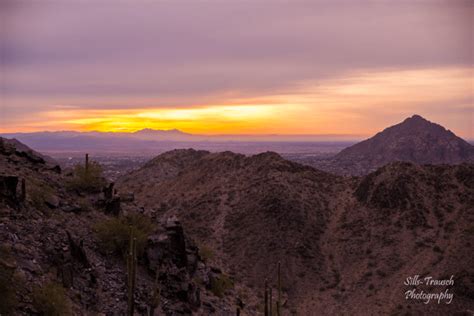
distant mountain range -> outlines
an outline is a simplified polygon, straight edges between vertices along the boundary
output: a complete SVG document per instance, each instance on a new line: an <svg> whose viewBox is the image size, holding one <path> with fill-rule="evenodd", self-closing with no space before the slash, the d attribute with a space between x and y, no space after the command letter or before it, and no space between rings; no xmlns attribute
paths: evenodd
<svg viewBox="0 0 474 316"><path fill-rule="evenodd" d="M250 144L259 142L274 143L297 142L335 142L349 144L353 144L358 137L353 135L223 135L201 135L185 133L179 130L164 130L144 129L133 133L117 132L85 132L67 131L0 134L0 136L11 139L16 139L36 150L48 153L59 153L63 152L72 153L76 152L81 153L86 152L103 154L108 153L125 153L154 155L177 148L189 148L204 149L214 151L221 151L230 150L243 153L254 153L268 150L285 151L283 147L269 145L260 149L255 145ZM241 143L248 143L249 145L242 148Z"/></svg>
<svg viewBox="0 0 474 316"><path fill-rule="evenodd" d="M356 144L355 141L348 141L351 137L347 135L200 135L186 133L179 130L163 130L145 129L132 133L118 132L79 132L71 131L4 134L0 136L20 141L30 147L55 157L65 154L82 154L86 152L93 154L123 154L152 156L175 149L191 148L213 152L230 151L246 154L254 154L272 150L281 154L296 154L295 161L337 174L360 175L366 174L388 163L396 161L405 161L420 164L456 164L468 161L474 161L474 146L460 138L450 131L417 115L413 115L402 122L386 129L372 137ZM308 159L301 158L301 154L310 154Z"/></svg>

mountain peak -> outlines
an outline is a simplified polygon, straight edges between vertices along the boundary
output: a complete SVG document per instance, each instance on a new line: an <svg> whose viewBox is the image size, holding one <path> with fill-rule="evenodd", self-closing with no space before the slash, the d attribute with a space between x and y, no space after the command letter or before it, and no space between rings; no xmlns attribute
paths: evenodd
<svg viewBox="0 0 474 316"><path fill-rule="evenodd" d="M355 174L363 174L374 170L388 163L396 161L404 161L419 164L457 164L474 159L474 147L468 143L440 125L429 121L419 115L416 114L393 126L389 127L368 139L343 150L335 158L336 162L342 164L348 168L357 165L361 170Z"/></svg>
<svg viewBox="0 0 474 316"><path fill-rule="evenodd" d="M428 122L428 120L427 120L421 116L417 114L415 114L405 120L406 121L424 121Z"/></svg>
<svg viewBox="0 0 474 316"><path fill-rule="evenodd" d="M177 129L164 130L148 128L144 128L133 133L138 134L155 134L153 133L160 134L185 134L185 133Z"/></svg>
<svg viewBox="0 0 474 316"><path fill-rule="evenodd" d="M410 118L407 119L418 120L423 120L427 121L426 119L419 115L417 114L412 115Z"/></svg>
<svg viewBox="0 0 474 316"><path fill-rule="evenodd" d="M428 120L417 114L415 114L410 117L406 118L401 124L429 124L438 125L434 123L433 123Z"/></svg>
<svg viewBox="0 0 474 316"><path fill-rule="evenodd" d="M145 128L131 134L131 136L139 139L146 140L154 140L175 141L179 141L192 139L193 135L181 131L177 129L162 130L160 129Z"/></svg>

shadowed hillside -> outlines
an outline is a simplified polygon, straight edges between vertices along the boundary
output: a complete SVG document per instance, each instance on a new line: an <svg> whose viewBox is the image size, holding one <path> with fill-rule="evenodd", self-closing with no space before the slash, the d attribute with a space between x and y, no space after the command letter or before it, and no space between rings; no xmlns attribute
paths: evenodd
<svg viewBox="0 0 474 316"><path fill-rule="evenodd" d="M272 152L248 157L227 152L215 154L191 150L177 150L159 156L137 171L133 172L119 180L119 189L134 191L138 202L151 211L150 215L158 217L176 215L181 219L186 230L200 243L210 246L216 254L214 261L228 268L231 274L251 287L262 288L264 278L269 278L274 286L276 262L281 261L286 312L327 315L342 314L379 314L429 312L439 315L455 310L463 311L474 307L470 282L474 275L472 259L467 258L474 241L472 230L474 188L471 180L474 176L474 167L471 163L455 166L419 166L408 163L392 163L363 178L343 178L287 161ZM427 305L405 300L403 281L414 274L431 274L439 278L452 274L457 278L456 301L451 306Z"/></svg>
<svg viewBox="0 0 474 316"><path fill-rule="evenodd" d="M115 192L113 185L99 186L106 183L100 176L100 167L92 161L62 173L58 168L52 168L39 156L24 145L0 138L0 315L126 315L131 301L134 306L135 315L149 315L153 309L159 315L201 315L233 313L239 305L237 289L244 290L216 265L210 266L205 262L203 252L183 229L178 219L170 217L153 220L143 215L144 210L136 206L132 197ZM133 294L133 301L129 300L129 288ZM129 245L131 239L135 240L133 247ZM249 310L249 314L257 313Z"/></svg>

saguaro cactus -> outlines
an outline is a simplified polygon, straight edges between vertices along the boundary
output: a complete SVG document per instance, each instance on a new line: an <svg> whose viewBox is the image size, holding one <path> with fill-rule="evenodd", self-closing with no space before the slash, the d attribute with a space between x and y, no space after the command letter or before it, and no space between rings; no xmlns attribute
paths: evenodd
<svg viewBox="0 0 474 316"><path fill-rule="evenodd" d="M26 199L26 180L23 178L21 181L21 194L20 198L23 203Z"/></svg>
<svg viewBox="0 0 474 316"><path fill-rule="evenodd" d="M268 311L268 284L267 280L265 280L264 291L264 316L269 316Z"/></svg>
<svg viewBox="0 0 474 316"><path fill-rule="evenodd" d="M278 289L277 304L276 309L277 307L277 316L281 316L281 264L279 260L278 265Z"/></svg>
<svg viewBox="0 0 474 316"><path fill-rule="evenodd" d="M87 173L89 169L89 155L90 154L86 153L85 158L85 172Z"/></svg>
<svg viewBox="0 0 474 316"><path fill-rule="evenodd" d="M129 251L127 257L127 266L128 288L128 315L133 316L134 312L134 294L135 290L136 270L137 257L136 256L136 239L134 236L134 232L132 227L130 227L130 232Z"/></svg>
<svg viewBox="0 0 474 316"><path fill-rule="evenodd" d="M273 297L272 291L272 287L270 287L269 292L269 316L272 316L273 312L273 301L272 297Z"/></svg>
<svg viewBox="0 0 474 316"><path fill-rule="evenodd" d="M156 308L158 307L160 303L160 299L161 291L159 284L159 271L157 270L156 272L154 285L152 297L151 297L149 305L149 311L148 316L154 316Z"/></svg>

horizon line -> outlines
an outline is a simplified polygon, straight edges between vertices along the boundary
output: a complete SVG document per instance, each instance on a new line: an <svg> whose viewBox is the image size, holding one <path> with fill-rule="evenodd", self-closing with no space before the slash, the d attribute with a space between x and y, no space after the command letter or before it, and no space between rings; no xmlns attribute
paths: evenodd
<svg viewBox="0 0 474 316"><path fill-rule="evenodd" d="M165 132L178 132L190 136L220 137L239 136L249 137L250 136L261 137L265 136L266 137L362 137L371 136L368 134L339 134L335 133L315 134L277 134L273 133L269 134L252 134L248 133L238 134L208 134L202 133L196 134L187 132L177 129L160 129L144 128L139 130L133 131L103 131L93 130L89 131L67 130L44 130L21 132L23 131L7 132L0 132L0 135L19 134L29 134L52 133L75 133L86 134L90 133L109 134L135 134L142 131Z"/></svg>

